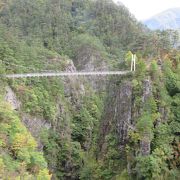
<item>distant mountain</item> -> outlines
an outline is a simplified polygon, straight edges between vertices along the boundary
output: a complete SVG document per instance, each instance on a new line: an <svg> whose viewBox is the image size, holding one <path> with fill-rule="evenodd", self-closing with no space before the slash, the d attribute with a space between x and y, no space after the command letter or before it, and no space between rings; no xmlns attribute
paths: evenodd
<svg viewBox="0 0 180 180"><path fill-rule="evenodd" d="M180 7L178 8L169 9L161 13L156 15L149 19L142 22L148 27L153 30L160 29L160 30L169 29L180 29Z"/></svg>

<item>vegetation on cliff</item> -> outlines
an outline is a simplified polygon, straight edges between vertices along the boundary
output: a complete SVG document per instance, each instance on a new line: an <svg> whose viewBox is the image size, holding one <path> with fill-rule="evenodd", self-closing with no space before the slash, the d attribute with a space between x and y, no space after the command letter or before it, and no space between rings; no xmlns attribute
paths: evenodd
<svg viewBox="0 0 180 180"><path fill-rule="evenodd" d="M178 169L180 165L179 157L180 111L180 55L178 47L178 35L176 31L159 31L153 32L147 29L134 18L124 6L118 6L110 0L25 0L2 0L0 6L0 74L38 72L50 70L57 71L76 71L72 60L79 71L84 68L99 69L130 69L129 61L132 53L136 53L138 58L136 74L124 77L114 77L104 80L100 79L97 83L106 82L107 88L97 89L92 86L93 79L77 78L37 78L12 80L0 78L0 178L5 179L51 179L51 173L54 179L80 179L84 180L91 179L166 179L178 179L179 175ZM31 117L36 117L47 123L48 127L44 125L37 134L32 134L30 125L24 124L22 117L27 114ZM12 89L21 103L20 109L14 110L4 100L6 85ZM37 143L40 138L41 148L37 149ZM40 137L36 140L31 136Z"/></svg>
<svg viewBox="0 0 180 180"><path fill-rule="evenodd" d="M43 153L37 151L37 144L35 140L22 123L19 118L16 112L13 111L9 104L4 102L1 96L0 109L0 154L1 152L0 159L0 174L1 178L6 179L17 179L21 178L30 179L36 178L37 179L50 179L51 177L47 168L47 163L43 157Z"/></svg>

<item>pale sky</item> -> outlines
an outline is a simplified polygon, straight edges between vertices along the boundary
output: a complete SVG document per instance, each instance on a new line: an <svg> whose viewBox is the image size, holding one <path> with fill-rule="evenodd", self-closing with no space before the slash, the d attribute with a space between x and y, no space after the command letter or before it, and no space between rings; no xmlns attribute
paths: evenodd
<svg viewBox="0 0 180 180"><path fill-rule="evenodd" d="M121 2L129 9L131 13L135 15L135 17L139 20L144 20L153 16L161 12L170 8L179 7L180 7L180 0L114 0L112 1L116 2L120 1Z"/></svg>

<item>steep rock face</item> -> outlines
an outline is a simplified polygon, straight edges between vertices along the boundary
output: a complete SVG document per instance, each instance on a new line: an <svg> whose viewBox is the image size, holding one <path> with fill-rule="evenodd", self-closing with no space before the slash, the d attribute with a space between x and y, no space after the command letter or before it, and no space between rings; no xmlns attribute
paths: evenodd
<svg viewBox="0 0 180 180"><path fill-rule="evenodd" d="M64 94L65 98L59 98L56 105L56 113L55 118L51 121L47 119L42 118L44 117L33 116L27 113L22 112L21 105L21 104L12 88L8 87L6 89L5 100L10 103L15 110L19 111L20 115L21 115L21 119L24 124L31 133L38 143L38 148L42 151L43 147L41 140L40 135L43 130L52 128L61 138L66 138L70 140L71 132L71 127L69 127L70 123L71 115L71 113L67 107L68 105L72 111L77 111L81 108L83 99L86 93L84 83L86 82L84 78L75 76L74 77L70 76L69 77L65 77L61 80L64 86ZM64 68L64 71L69 72L77 72L76 68L71 60L69 60Z"/></svg>
<svg viewBox="0 0 180 180"><path fill-rule="evenodd" d="M145 103L152 95L152 86L150 78L149 78L145 80L144 79L143 86L143 91L142 102Z"/></svg>
<svg viewBox="0 0 180 180"><path fill-rule="evenodd" d="M76 66L78 70L88 71L103 70L107 70L108 68L108 66L107 66L105 58L103 57L101 53L91 48L86 47L82 47L79 51L77 56L76 57L75 61L74 59L75 66Z"/></svg>
<svg viewBox="0 0 180 180"><path fill-rule="evenodd" d="M90 48L89 49L84 47L84 48L81 49L81 51L79 51L78 55L74 61L76 68L77 66L78 71L106 71L109 69L106 60L101 54L100 52L96 51L95 51ZM108 78L100 76L101 77L95 76L97 77L86 77L85 80L87 80L90 84L93 89L99 91L105 90L106 86L106 83Z"/></svg>
<svg viewBox="0 0 180 180"><path fill-rule="evenodd" d="M33 117L27 114L22 114L22 121L23 123L30 132L31 134L36 140L38 144L38 149L41 150L43 149L43 145L42 145L40 137L40 133L41 133L43 129L50 129L51 127L51 123L50 123L45 120L41 118L35 117Z"/></svg>
<svg viewBox="0 0 180 180"><path fill-rule="evenodd" d="M150 78L145 80L144 79L143 86L143 91L142 100L143 104L147 103L148 99L152 96L152 84ZM149 136L148 134L144 134L144 135L143 139L140 142L140 151L142 156L145 156L150 154L150 149L151 149L150 145L151 141L150 142Z"/></svg>
<svg viewBox="0 0 180 180"><path fill-rule="evenodd" d="M106 151L107 145L106 140L106 136L114 131L116 132L116 134L118 141L119 150L122 152L124 151L129 139L129 132L132 131L137 131L136 127L137 119L141 116L143 107L140 108L142 109L137 109L134 100L132 81L129 79L126 80L120 80L120 84L117 80L112 80L108 88L106 104L104 110L104 116L102 117L102 121L100 129L101 133L100 134L100 141L99 145L101 150L101 152L105 153ZM146 106L144 105L148 103L148 101L152 96L152 83L149 77L143 81L142 86L142 95L141 93L142 106ZM150 154L150 149L151 151L150 145L151 141L148 132L147 134L145 133L143 137L140 141L139 147L141 155L146 155Z"/></svg>
<svg viewBox="0 0 180 180"><path fill-rule="evenodd" d="M13 110L18 110L20 107L20 103L12 89L10 87L6 87L5 101L6 101L12 105Z"/></svg>
<svg viewBox="0 0 180 180"><path fill-rule="evenodd" d="M41 151L43 147L41 142L40 139L40 134L42 130L42 129L47 128L45 129L50 129L51 125L50 123L45 120L41 118L35 117L33 117L27 114L23 113L21 113L21 118L23 123L26 127L31 133L32 135L36 140L38 144L38 149L41 149ZM13 91L10 87L6 87L5 101L11 104L12 108L15 110L20 111L21 106L21 102L18 99Z"/></svg>
<svg viewBox="0 0 180 180"><path fill-rule="evenodd" d="M117 94L115 106L115 112L114 117L116 121L117 130L118 134L119 144L120 142L120 147L124 147L126 145L127 141L128 133L129 129L134 129L132 122L132 87L131 82L126 81L122 83L121 87L117 90Z"/></svg>
<svg viewBox="0 0 180 180"><path fill-rule="evenodd" d="M81 102L81 97L85 95L85 92L84 81L82 77L74 76L68 76L70 77L65 77L63 78L64 90L65 96L73 105L80 106ZM71 60L65 68L65 71L68 72L75 72L77 71L75 66L73 62Z"/></svg>
<svg viewBox="0 0 180 180"><path fill-rule="evenodd" d="M108 93L108 98L106 102L105 110L104 111L105 113L102 119L101 131L101 135L100 146L101 151L105 151L106 147L105 138L110 132L114 128L117 133L118 140L119 144L119 148L122 152L123 151L128 140L128 132L130 129L134 129L134 126L132 120L132 86L130 81L123 80L119 85L111 81L111 85L109 86Z"/></svg>

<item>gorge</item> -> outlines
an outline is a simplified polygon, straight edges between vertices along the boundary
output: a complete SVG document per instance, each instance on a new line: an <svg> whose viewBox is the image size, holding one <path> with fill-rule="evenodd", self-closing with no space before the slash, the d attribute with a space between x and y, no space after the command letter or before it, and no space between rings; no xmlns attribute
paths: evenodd
<svg viewBox="0 0 180 180"><path fill-rule="evenodd" d="M75 180L126 180L133 179L142 180L159 179L166 180L179 178L180 130L180 53L178 45L179 41L178 31L151 31L136 20L124 6L115 4L110 0L32 0L4 0L0 5L0 74L25 74L39 72L64 72L68 73L83 72L114 72L130 70L132 53L137 55L136 72L122 75L96 76L33 77L29 78L10 78L0 77L0 179Z"/></svg>

